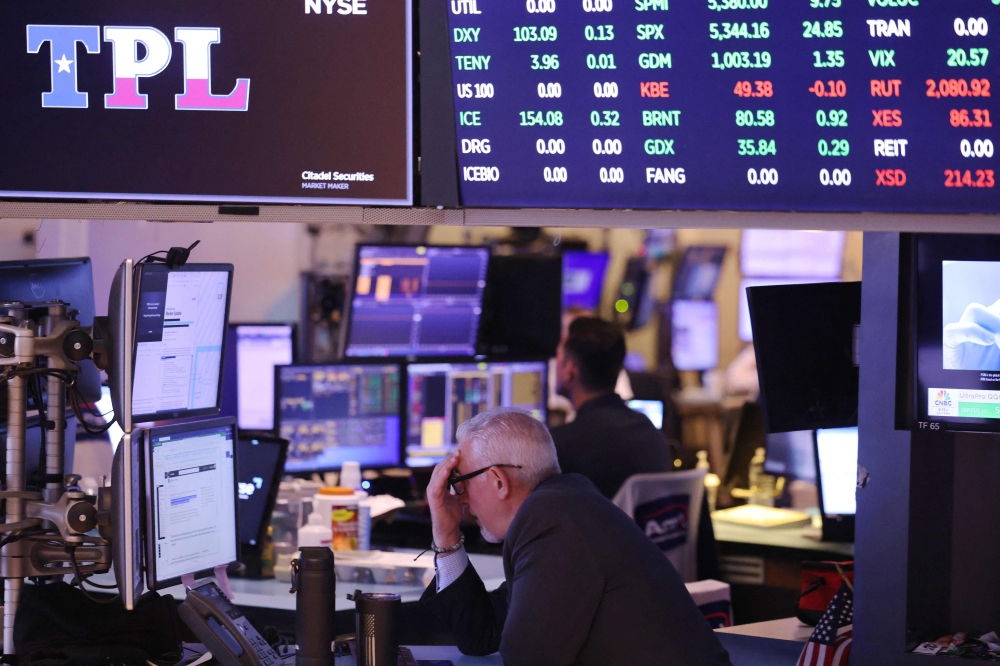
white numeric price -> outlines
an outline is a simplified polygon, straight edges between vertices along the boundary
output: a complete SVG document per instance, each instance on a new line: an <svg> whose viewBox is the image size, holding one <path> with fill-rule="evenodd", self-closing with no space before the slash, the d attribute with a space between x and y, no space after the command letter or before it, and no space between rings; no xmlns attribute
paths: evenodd
<svg viewBox="0 0 1000 666"><path fill-rule="evenodd" d="M565 141L561 139L551 139L547 140L543 139L538 139L536 142L536 149L538 153L543 155L548 154L556 154L561 155L565 153Z"/></svg>
<svg viewBox="0 0 1000 666"><path fill-rule="evenodd" d="M599 139L594 139L592 143L592 150L595 155L620 155L622 152L622 142L618 139L608 139L603 141Z"/></svg>
<svg viewBox="0 0 1000 666"><path fill-rule="evenodd" d="M543 170L543 177L546 182L567 182L568 178L567 167L545 167Z"/></svg>
<svg viewBox="0 0 1000 666"><path fill-rule="evenodd" d="M819 176L820 181L823 186L847 186L851 185L852 178L850 170L846 169L833 169L832 172L827 169L821 169Z"/></svg>
<svg viewBox="0 0 1000 666"><path fill-rule="evenodd" d="M595 82L593 88L595 97L600 98L617 98L619 91L617 82Z"/></svg>
<svg viewBox="0 0 1000 666"><path fill-rule="evenodd" d="M538 96L541 98L560 98L562 93L561 84L557 82L553 83L539 83L537 87Z"/></svg>
<svg viewBox="0 0 1000 666"><path fill-rule="evenodd" d="M778 182L778 171L775 169L769 169L765 168L757 170L750 168L747 173L748 182L752 185L776 185Z"/></svg>
<svg viewBox="0 0 1000 666"><path fill-rule="evenodd" d="M529 13L554 13L556 9L556 4L555 0L526 0L526 8Z"/></svg>
<svg viewBox="0 0 1000 666"><path fill-rule="evenodd" d="M954 29L957 36L986 36L988 33L988 21L984 18L971 18L964 20L957 17L954 21Z"/></svg>
<svg viewBox="0 0 1000 666"><path fill-rule="evenodd" d="M613 8L613 0L583 0L583 8L585 12L610 12Z"/></svg>
<svg viewBox="0 0 1000 666"><path fill-rule="evenodd" d="M994 154L994 146L992 140L987 139L985 140L976 139L973 143L967 139L963 139L960 143L960 150L963 157L983 157L992 158Z"/></svg>
<svg viewBox="0 0 1000 666"><path fill-rule="evenodd" d="M624 170L621 168L604 168L602 167L599 172L600 179L602 183L624 183Z"/></svg>

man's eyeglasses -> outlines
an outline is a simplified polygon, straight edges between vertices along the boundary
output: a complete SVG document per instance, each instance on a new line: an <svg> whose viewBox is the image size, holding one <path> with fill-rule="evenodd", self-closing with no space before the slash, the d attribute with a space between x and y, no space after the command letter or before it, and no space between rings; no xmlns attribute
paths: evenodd
<svg viewBox="0 0 1000 666"><path fill-rule="evenodd" d="M471 479L485 472L494 467L501 467L522 469L522 465L508 464L494 464L464 475L458 476L452 476L447 482L455 495L461 495L465 493L466 489L466 482Z"/></svg>

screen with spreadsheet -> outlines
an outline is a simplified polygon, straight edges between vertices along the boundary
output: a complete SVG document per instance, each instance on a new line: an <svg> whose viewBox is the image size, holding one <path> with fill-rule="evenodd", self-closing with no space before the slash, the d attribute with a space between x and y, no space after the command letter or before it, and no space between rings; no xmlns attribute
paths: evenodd
<svg viewBox="0 0 1000 666"><path fill-rule="evenodd" d="M474 355L490 251L481 247L385 246L362 246L358 247L346 350L349 356Z"/></svg>
<svg viewBox="0 0 1000 666"><path fill-rule="evenodd" d="M313 365L281 366L276 369L277 380L275 387L276 417L280 437L290 442L284 470L294 473L339 469L344 461L357 461L363 466L398 466L400 458L400 366L396 364L372 365Z"/></svg>
<svg viewBox="0 0 1000 666"><path fill-rule="evenodd" d="M456 431L461 424L480 413L499 406L520 408L544 423L546 418L546 397L547 362L542 361L525 362L438 363L412 364L407 366L408 388L408 414L406 440L406 465L412 467L434 465L457 446Z"/></svg>
<svg viewBox="0 0 1000 666"><path fill-rule="evenodd" d="M274 404L273 399L274 367L293 363L293 325L238 325L234 327L236 340L236 364L239 428L247 430L271 430L274 426Z"/></svg>

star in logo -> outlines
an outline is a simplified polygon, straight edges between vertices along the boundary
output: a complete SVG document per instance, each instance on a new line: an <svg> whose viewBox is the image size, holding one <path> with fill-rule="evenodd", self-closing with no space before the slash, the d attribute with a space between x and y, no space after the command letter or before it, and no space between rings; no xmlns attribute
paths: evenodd
<svg viewBox="0 0 1000 666"><path fill-rule="evenodd" d="M65 72L67 73L71 73L70 65L75 61L67 59L66 55L64 53L60 60L55 60L54 63L58 65L57 73Z"/></svg>

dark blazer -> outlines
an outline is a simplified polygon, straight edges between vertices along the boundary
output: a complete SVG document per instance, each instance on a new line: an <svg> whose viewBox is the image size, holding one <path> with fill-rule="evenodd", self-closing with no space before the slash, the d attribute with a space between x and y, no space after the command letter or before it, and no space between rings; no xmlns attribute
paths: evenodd
<svg viewBox="0 0 1000 666"><path fill-rule="evenodd" d="M579 473L591 480L605 497L613 498L626 479L635 474L663 472L672 470L669 448L663 435L645 415L631 410L621 398L614 393L589 400L580 407L574 422L551 429L551 434L557 450L558 458L563 473Z"/></svg>
<svg viewBox="0 0 1000 666"><path fill-rule="evenodd" d="M673 666L731 666L728 656L668 560L627 515L598 493L596 487L580 475L555 475L539 485L523 503L510 526L502 551L506 582L495 591L488 593L471 564L459 579L437 594L435 580L425 592L421 602L451 630L463 654L484 655L499 651L508 666L626 666L663 664Z"/></svg>

